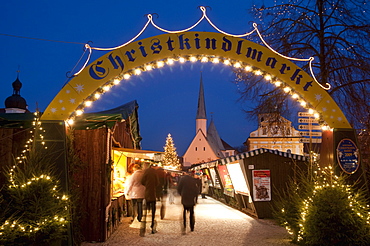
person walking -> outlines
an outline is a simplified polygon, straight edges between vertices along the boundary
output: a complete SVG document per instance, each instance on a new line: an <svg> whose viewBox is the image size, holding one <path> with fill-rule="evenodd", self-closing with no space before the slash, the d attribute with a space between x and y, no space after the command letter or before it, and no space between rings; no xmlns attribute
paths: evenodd
<svg viewBox="0 0 370 246"><path fill-rule="evenodd" d="M155 165L153 166L157 173L159 181L159 183L156 190L156 197L157 201L160 201L160 218L163 219L164 219L165 216L166 204L167 189L168 183L166 177L167 177L166 173L163 168L157 165Z"/></svg>
<svg viewBox="0 0 370 246"><path fill-rule="evenodd" d="M175 173L171 172L170 172L166 175L168 175L168 198L169 204L174 204L175 196L177 192L178 177Z"/></svg>
<svg viewBox="0 0 370 246"><path fill-rule="evenodd" d="M177 190L181 197L181 202L183 206L183 222L182 233L185 234L186 232L186 225L187 225L186 221L187 213L189 213L190 231L194 231L195 222L194 207L196 203L196 198L198 197L199 193L199 186L197 180L189 173L185 173L185 175L180 178L177 188Z"/></svg>
<svg viewBox="0 0 370 246"><path fill-rule="evenodd" d="M131 198L133 207L133 211L132 215L133 219L133 221L137 215L137 221L141 222L143 214L143 201L145 197L145 186L142 185L141 182L144 172L139 164L135 164L133 167L134 172L130 178L129 183L128 181L127 192L128 196Z"/></svg>
<svg viewBox="0 0 370 246"><path fill-rule="evenodd" d="M129 217L133 215L133 204L131 198L128 194L128 185L132 176L133 172L133 167L135 164L136 163L131 163L128 167L125 178L124 186L124 190L126 205L126 216Z"/></svg>
<svg viewBox="0 0 370 246"><path fill-rule="evenodd" d="M206 195L208 194L209 188L209 182L208 177L204 172L201 176L202 185L201 192L201 196L203 199L207 199Z"/></svg>
<svg viewBox="0 0 370 246"><path fill-rule="evenodd" d="M151 210L152 216L151 224L152 234L156 233L156 223L155 219L156 207L156 193L157 187L159 184L159 179L156 170L151 166L149 166L144 172L143 176L141 180L141 184L146 187L145 188L145 207L146 207L145 211ZM146 226L144 224L144 232Z"/></svg>

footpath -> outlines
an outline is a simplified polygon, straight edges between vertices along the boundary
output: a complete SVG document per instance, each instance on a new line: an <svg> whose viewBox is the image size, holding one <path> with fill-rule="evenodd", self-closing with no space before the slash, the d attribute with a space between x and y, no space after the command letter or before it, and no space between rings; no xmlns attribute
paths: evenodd
<svg viewBox="0 0 370 246"><path fill-rule="evenodd" d="M82 246L113 246L130 245L151 246L164 245L175 246L209 246L225 246L249 245L256 246L275 246L288 245L293 246L294 244L290 243L289 235L284 228L277 225L272 221L253 218L218 201L212 198L203 199L199 197L198 203L195 207L195 230L191 232L189 226L186 229L186 234L182 233L181 227L182 217L182 206L180 202L180 198L176 196L175 204L166 204L166 212L163 220L160 219L159 211L160 202L157 202L156 220L157 222L157 233L151 235L150 222L151 215L147 214L146 224L135 219L131 224L131 218L125 217L118 228L105 243L83 243ZM146 226L145 233L140 235L140 229Z"/></svg>

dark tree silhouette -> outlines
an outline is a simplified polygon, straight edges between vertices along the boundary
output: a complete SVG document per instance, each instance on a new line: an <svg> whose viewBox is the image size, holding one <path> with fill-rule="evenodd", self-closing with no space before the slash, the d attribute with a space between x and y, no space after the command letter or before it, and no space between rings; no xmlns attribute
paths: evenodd
<svg viewBox="0 0 370 246"><path fill-rule="evenodd" d="M367 0L277 0L274 6L255 6L253 12L256 16L259 30L269 45L280 53L291 57L302 58L314 57L313 68L315 76L322 85L329 83L333 87L328 91L343 111L349 121L355 129L370 129L370 41L370 7ZM248 111L253 117L261 113L272 112L287 115L292 107L286 99L285 94L273 87L260 82L254 75L237 70L237 76L242 85L242 99L252 98L257 102L257 106ZM307 62L298 65L309 73Z"/></svg>

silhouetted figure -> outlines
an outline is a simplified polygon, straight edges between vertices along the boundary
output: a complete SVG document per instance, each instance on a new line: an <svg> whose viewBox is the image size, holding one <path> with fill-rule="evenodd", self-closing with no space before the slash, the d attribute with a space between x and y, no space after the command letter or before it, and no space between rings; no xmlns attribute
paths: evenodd
<svg viewBox="0 0 370 246"><path fill-rule="evenodd" d="M161 202L160 211L160 218L163 219L164 219L165 215L166 205L167 185L168 185L166 172L165 172L163 168L158 166L154 166L154 168L157 172L158 177L159 179L159 183L156 190L156 195L157 201L159 201Z"/></svg>
<svg viewBox="0 0 370 246"><path fill-rule="evenodd" d="M183 226L182 231L184 235L186 231L186 221L187 213L189 213L190 228L192 232L193 230L194 232L195 218L194 211L194 207L196 203L196 198L198 197L199 193L199 186L197 180L191 176L189 176L193 174L187 173L185 175L180 178L177 189L178 192L181 197L181 202L183 205L184 210L183 211Z"/></svg>
<svg viewBox="0 0 370 246"><path fill-rule="evenodd" d="M156 224L155 220L156 204L156 191L158 184L159 186L159 181L157 173L155 169L151 166L150 165L144 172L141 182L145 187L145 197L146 211L151 209L152 215L152 220L151 224L152 234L156 233Z"/></svg>

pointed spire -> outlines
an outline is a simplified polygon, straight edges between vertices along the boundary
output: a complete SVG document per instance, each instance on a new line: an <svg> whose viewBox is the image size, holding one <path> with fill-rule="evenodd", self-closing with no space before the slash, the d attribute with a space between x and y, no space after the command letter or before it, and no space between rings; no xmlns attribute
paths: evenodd
<svg viewBox="0 0 370 246"><path fill-rule="evenodd" d="M200 85L198 101L198 107L197 112L196 119L206 119L206 111L205 104L204 91L203 84L202 73L201 71Z"/></svg>

